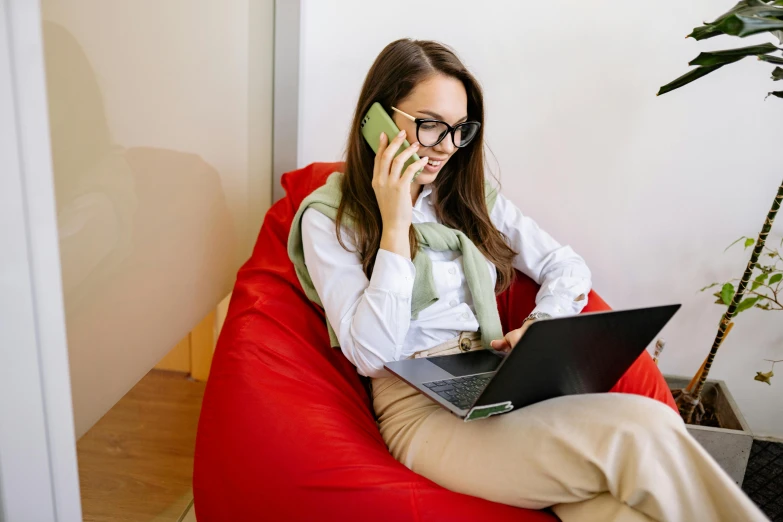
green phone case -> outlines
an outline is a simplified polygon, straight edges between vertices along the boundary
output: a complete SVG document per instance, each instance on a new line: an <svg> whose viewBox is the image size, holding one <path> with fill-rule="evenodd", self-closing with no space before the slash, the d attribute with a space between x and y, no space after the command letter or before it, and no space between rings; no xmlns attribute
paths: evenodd
<svg viewBox="0 0 783 522"><path fill-rule="evenodd" d="M361 127L361 131L364 137L376 154L378 150L381 131L389 137L390 142L400 131L392 119L379 103L375 102L369 110L362 121ZM414 153L406 162L402 169L403 173L409 166L420 159L418 155ZM410 147L409 141L405 139L397 154ZM415 180L418 175L423 169L420 169L413 178Z"/></svg>

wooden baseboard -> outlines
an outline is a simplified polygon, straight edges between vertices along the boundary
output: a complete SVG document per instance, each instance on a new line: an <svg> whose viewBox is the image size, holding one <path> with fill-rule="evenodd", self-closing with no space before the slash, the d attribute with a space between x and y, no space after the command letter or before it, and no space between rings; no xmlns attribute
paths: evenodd
<svg viewBox="0 0 783 522"><path fill-rule="evenodd" d="M216 312L213 311L193 329L190 334L191 354L191 377L198 381L206 381L208 377L217 337L215 333L216 327Z"/></svg>
<svg viewBox="0 0 783 522"><path fill-rule="evenodd" d="M155 369L188 373L191 371L191 355L190 334L187 334L155 367Z"/></svg>
<svg viewBox="0 0 783 522"><path fill-rule="evenodd" d="M162 359L155 367L155 369L180 372L190 375L196 381L207 381L217 339L224 323L230 298L230 293L218 306L215 310L211 312Z"/></svg>

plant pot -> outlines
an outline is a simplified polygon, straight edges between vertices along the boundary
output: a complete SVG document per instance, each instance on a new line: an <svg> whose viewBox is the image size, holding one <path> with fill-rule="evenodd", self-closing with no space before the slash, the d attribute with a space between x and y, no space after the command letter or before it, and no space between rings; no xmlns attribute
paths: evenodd
<svg viewBox="0 0 783 522"><path fill-rule="evenodd" d="M742 485L753 441L753 436L751 431L723 380L707 380L702 393L702 402L713 406L720 422L720 428L687 424L687 429L690 433L735 481L738 485ZM670 389L681 389L688 385L690 378L679 376L664 376Z"/></svg>

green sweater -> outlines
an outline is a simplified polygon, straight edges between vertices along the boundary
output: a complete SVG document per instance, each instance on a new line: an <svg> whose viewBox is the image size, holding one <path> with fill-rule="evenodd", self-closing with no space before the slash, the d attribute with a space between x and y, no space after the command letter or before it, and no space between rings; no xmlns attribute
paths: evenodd
<svg viewBox="0 0 783 522"><path fill-rule="evenodd" d="M473 300L484 346L488 348L491 340L503 338L494 290L485 257L468 237L462 232L437 223L416 223L412 225L421 248L413 260L416 273L413 288L411 308L412 318L439 299L433 277L431 259L421 249L426 247L436 251L457 250L462 251L464 272ZM304 199L293 220L288 241L288 254L293 263L300 282L308 298L319 306L323 305L315 289L305 263L301 227L302 216L308 208L313 208L335 221L341 197L341 173L335 172L329 176L325 185L316 190ZM498 193L486 182L485 191L488 210L493 208ZM332 347L340 346L333 328L326 319ZM343 224L352 227L349 219L343 219Z"/></svg>

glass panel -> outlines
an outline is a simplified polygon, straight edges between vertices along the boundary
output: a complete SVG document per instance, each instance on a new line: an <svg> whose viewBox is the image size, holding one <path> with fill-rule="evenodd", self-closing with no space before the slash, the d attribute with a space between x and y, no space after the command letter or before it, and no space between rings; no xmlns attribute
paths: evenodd
<svg viewBox="0 0 783 522"><path fill-rule="evenodd" d="M230 292L238 267L248 256L271 198L272 85L274 0L231 0L227 1L159 0L41 0L64 296L77 437L81 437Z"/></svg>

